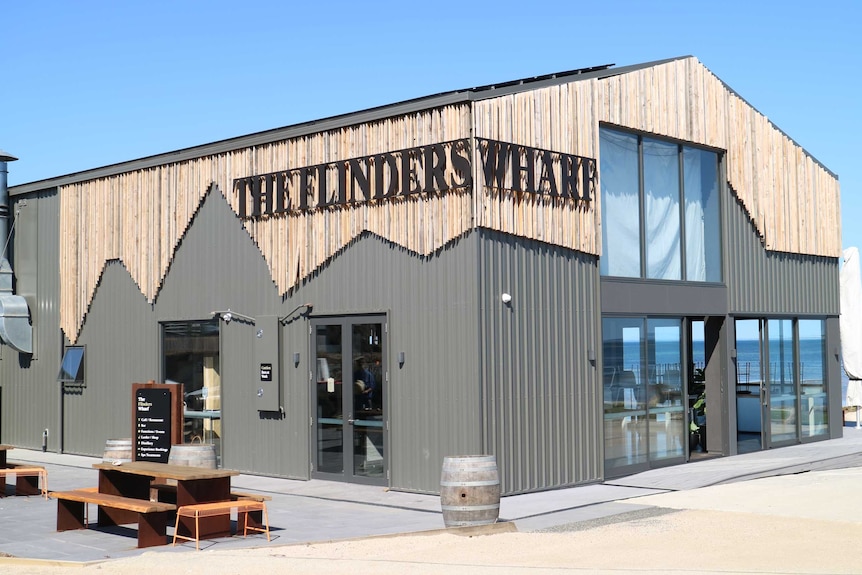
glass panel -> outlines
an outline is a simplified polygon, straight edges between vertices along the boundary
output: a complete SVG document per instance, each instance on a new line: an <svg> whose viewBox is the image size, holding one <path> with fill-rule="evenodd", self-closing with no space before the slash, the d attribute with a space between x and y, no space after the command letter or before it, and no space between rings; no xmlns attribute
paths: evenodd
<svg viewBox="0 0 862 575"><path fill-rule="evenodd" d="M679 160L679 149L677 145L644 138L643 143L643 161L645 210L647 278L675 280L681 279L680 205Z"/></svg>
<svg viewBox="0 0 862 575"><path fill-rule="evenodd" d="M67 382L82 383L84 379L83 361L84 351L84 347L67 347L61 365L60 371L58 375L58 381Z"/></svg>
<svg viewBox="0 0 862 575"><path fill-rule="evenodd" d="M648 462L647 444L646 397L643 384L642 367L643 320L639 318L604 318L603 323L603 354L604 376L603 386L604 404L605 470Z"/></svg>
<svg viewBox="0 0 862 575"><path fill-rule="evenodd" d="M826 344L824 325L823 320L799 320L799 345L802 394L801 415L801 432L802 438L828 434L827 388L825 384Z"/></svg>
<svg viewBox="0 0 862 575"><path fill-rule="evenodd" d="M761 386L762 376L761 367L760 320L752 319L735 321L736 343L736 397L737 419L737 448L739 453L743 453L760 450L762 446L762 409Z"/></svg>
<svg viewBox="0 0 862 575"><path fill-rule="evenodd" d="M600 271L602 275L630 277L641 277L640 239L641 231L640 221L638 140L637 136L600 128L600 170L602 226L602 255L600 259Z"/></svg>
<svg viewBox="0 0 862 575"><path fill-rule="evenodd" d="M212 444L219 459L222 430L221 425L219 346L219 319L212 320L168 322L162 323L165 380L182 383L184 395L184 420L183 439L184 443L198 442Z"/></svg>
<svg viewBox="0 0 862 575"><path fill-rule="evenodd" d="M797 413L796 364L795 351L793 343L793 321L789 319L774 319L768 321L769 381L770 438L774 442L789 440L797 438Z"/></svg>
<svg viewBox="0 0 862 575"><path fill-rule="evenodd" d="M647 395L649 414L647 421L649 429L649 448L651 461L685 456L685 407L682 401L682 319L669 318L667 319L649 319L647 323L648 338L647 343L647 353L650 361L647 373L649 386Z"/></svg>
<svg viewBox="0 0 862 575"><path fill-rule="evenodd" d="M690 324L691 350L687 401L686 405L689 410L688 424L690 453L699 449L702 453L706 451L707 414L706 403L706 379L705 375L706 363L705 340L705 322L701 320L692 320Z"/></svg>
<svg viewBox="0 0 862 575"><path fill-rule="evenodd" d="M338 325L318 325L315 329L315 342L317 403L316 454L317 470L323 472L342 473L344 468L343 408L342 345L342 327Z"/></svg>
<svg viewBox="0 0 862 575"><path fill-rule="evenodd" d="M353 324L352 330L353 393L352 397L354 418L353 429L353 473L359 476L382 477L384 472L383 418L382 401L382 324Z"/></svg>
<svg viewBox="0 0 862 575"><path fill-rule="evenodd" d="M684 167L686 279L690 281L704 281L717 282L721 281L719 196L718 191L718 157L715 153L694 148L684 147Z"/></svg>

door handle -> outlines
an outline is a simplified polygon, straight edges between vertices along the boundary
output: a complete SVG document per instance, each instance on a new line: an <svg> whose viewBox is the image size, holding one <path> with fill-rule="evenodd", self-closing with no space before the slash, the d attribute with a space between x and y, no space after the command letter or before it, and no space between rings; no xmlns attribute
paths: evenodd
<svg viewBox="0 0 862 575"><path fill-rule="evenodd" d="M352 418L348 419L347 418L347 423L352 425L354 424L356 420Z"/></svg>

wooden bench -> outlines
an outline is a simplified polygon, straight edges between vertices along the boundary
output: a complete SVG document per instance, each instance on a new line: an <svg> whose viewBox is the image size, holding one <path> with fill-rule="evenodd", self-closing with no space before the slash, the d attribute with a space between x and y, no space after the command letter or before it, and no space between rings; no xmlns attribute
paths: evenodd
<svg viewBox="0 0 862 575"><path fill-rule="evenodd" d="M174 504L125 497L97 492L92 488L50 493L50 497L57 499L58 503L57 516L57 531L62 531L86 528L88 520L87 513L87 504L99 505L99 525L118 525L135 522L138 526L138 548L167 544L166 528L168 514L177 508Z"/></svg>
<svg viewBox="0 0 862 575"><path fill-rule="evenodd" d="M179 507L176 512L177 518L174 532L173 545L176 545L177 538L196 542L196 550L199 550L199 518L220 515L229 515L234 510L238 511L237 527L241 522L243 526L243 537L247 536L248 530L266 533L267 541L271 541L269 530L267 510L264 502L247 499L187 505ZM192 537L179 534L179 523L180 517L195 518L195 529ZM254 512L262 512L263 518L263 527L251 526L249 520L249 515ZM243 519L239 520L242 515Z"/></svg>
<svg viewBox="0 0 862 575"><path fill-rule="evenodd" d="M48 481L47 470L41 466L18 463L8 463L6 467L0 469L0 475L5 479L9 475L16 475L15 491L16 495L35 495L39 494L46 499L48 498ZM41 489L39 485L41 479Z"/></svg>

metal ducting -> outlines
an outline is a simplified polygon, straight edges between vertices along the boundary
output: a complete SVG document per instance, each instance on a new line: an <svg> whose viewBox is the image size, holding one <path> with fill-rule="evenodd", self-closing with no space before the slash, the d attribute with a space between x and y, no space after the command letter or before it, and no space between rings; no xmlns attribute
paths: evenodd
<svg viewBox="0 0 862 575"><path fill-rule="evenodd" d="M30 323L29 307L24 297L13 294L13 270L7 258L6 251L10 238L9 229L9 199L7 181L7 162L18 160L14 157L0 149L0 239L2 250L0 254L0 339L18 352L25 353L32 353L32 327Z"/></svg>

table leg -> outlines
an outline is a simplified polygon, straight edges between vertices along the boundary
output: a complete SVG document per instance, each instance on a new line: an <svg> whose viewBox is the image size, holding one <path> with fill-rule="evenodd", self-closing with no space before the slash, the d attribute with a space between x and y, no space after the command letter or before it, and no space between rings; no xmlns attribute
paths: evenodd
<svg viewBox="0 0 862 575"><path fill-rule="evenodd" d="M58 499L57 516L57 531L62 531L80 529L86 528L84 517L86 503L81 502Z"/></svg>
<svg viewBox="0 0 862 575"><path fill-rule="evenodd" d="M39 476L25 476L18 474L16 476L16 495L41 495L42 493L39 487Z"/></svg>
<svg viewBox="0 0 862 575"><path fill-rule="evenodd" d="M263 529L263 511L239 511L237 519L237 533L245 526L246 516L248 517L248 526L251 528Z"/></svg>
<svg viewBox="0 0 862 575"><path fill-rule="evenodd" d="M214 479L182 481L178 481L177 490L177 506L230 500L230 477ZM200 531L199 535L200 539L209 538L226 537L231 535L230 517L226 515L217 515L200 519ZM181 516L178 527L180 535L192 536L195 529L194 518Z"/></svg>
<svg viewBox="0 0 862 575"><path fill-rule="evenodd" d="M140 513L138 520L138 547L140 548L163 545L167 543L166 527L167 523L168 512L161 512L157 513Z"/></svg>

